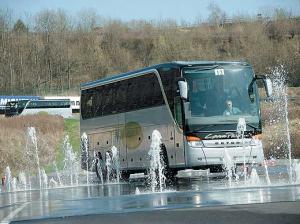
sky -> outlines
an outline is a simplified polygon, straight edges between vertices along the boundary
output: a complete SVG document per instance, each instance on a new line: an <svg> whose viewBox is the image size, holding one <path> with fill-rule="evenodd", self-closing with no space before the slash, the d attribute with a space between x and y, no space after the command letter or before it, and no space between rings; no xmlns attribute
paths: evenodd
<svg viewBox="0 0 300 224"><path fill-rule="evenodd" d="M213 0L131 0L0 0L0 9L12 9L16 17L22 18L25 13L34 15L36 13L45 9L62 9L75 16L80 11L92 9L99 15L105 18L118 19L123 21L138 20L157 20L172 19L178 22L184 21L192 23L196 20L206 20L209 14L208 7L210 3L214 3L220 7L229 17L240 14L254 16L260 13L265 14L275 8L282 8L292 13L292 15L300 16L300 0Z"/></svg>

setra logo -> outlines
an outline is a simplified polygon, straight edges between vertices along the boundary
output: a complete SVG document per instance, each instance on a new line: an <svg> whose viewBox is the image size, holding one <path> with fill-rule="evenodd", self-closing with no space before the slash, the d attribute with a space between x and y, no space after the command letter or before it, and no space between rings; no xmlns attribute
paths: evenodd
<svg viewBox="0 0 300 224"><path fill-rule="evenodd" d="M135 122L129 122L127 123L126 123L124 128L121 131L121 140L123 145L127 145L128 149L137 149L140 145L142 143L143 135L142 128L139 123Z"/></svg>

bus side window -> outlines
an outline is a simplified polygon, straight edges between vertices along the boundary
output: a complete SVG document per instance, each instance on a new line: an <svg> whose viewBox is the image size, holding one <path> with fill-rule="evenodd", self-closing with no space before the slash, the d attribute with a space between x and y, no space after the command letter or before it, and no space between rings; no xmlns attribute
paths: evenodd
<svg viewBox="0 0 300 224"><path fill-rule="evenodd" d="M104 86L103 91L102 109L102 113L103 115L107 115L111 114L112 110L113 110L114 102L113 89L113 85L111 84Z"/></svg>
<svg viewBox="0 0 300 224"><path fill-rule="evenodd" d="M127 98L126 111L131 111L136 109L137 108L137 104L136 104L138 95L137 97L138 92L136 91L137 85L139 85L138 81L140 77L136 77L136 78L129 79L127 83Z"/></svg>
<svg viewBox="0 0 300 224"><path fill-rule="evenodd" d="M162 68L158 69L163 85L166 96L171 110L174 117L174 98L176 95L177 85L176 81L180 76L180 69L176 67L165 67L167 68Z"/></svg>
<svg viewBox="0 0 300 224"><path fill-rule="evenodd" d="M128 87L127 98L129 101L127 102L127 106L126 110L129 111L136 110L144 108L158 106L163 104L163 99L159 83L155 74L151 73L152 74L146 74L129 80L128 83Z"/></svg>
<svg viewBox="0 0 300 224"><path fill-rule="evenodd" d="M42 101L37 104L39 104L38 107L41 108L48 108L46 107L52 108L53 106L51 101Z"/></svg>
<svg viewBox="0 0 300 224"><path fill-rule="evenodd" d="M153 92L153 88L151 84L150 86L151 78L152 77L147 77L141 84L142 91L141 92L141 100L143 107L151 107L152 105Z"/></svg>
<svg viewBox="0 0 300 224"><path fill-rule="evenodd" d="M157 78L156 75L153 74L151 82L153 90L153 96L152 100L153 106L158 106L164 104L164 102L162 92Z"/></svg>
<svg viewBox="0 0 300 224"><path fill-rule="evenodd" d="M37 106L36 102L32 101L31 100L28 104L27 108L36 108Z"/></svg>
<svg viewBox="0 0 300 224"><path fill-rule="evenodd" d="M82 93L82 112L81 110L82 118L85 119L92 118L93 114L92 113L93 100L94 94L93 95L94 90L92 89L88 90L83 90Z"/></svg>
<svg viewBox="0 0 300 224"><path fill-rule="evenodd" d="M95 102L93 112L94 110L93 114L95 115L93 115L94 117L101 116L103 115L102 110L103 93L103 86L100 86L95 88ZM82 103L83 105L83 102Z"/></svg>
<svg viewBox="0 0 300 224"><path fill-rule="evenodd" d="M115 105L116 111L119 113L126 112L127 98L127 80L125 80L117 82L115 90L116 91L115 100L116 100Z"/></svg>

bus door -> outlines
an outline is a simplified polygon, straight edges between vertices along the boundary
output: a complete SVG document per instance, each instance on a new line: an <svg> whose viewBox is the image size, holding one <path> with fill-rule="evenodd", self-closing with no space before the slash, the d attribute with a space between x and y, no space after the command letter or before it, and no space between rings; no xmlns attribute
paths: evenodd
<svg viewBox="0 0 300 224"><path fill-rule="evenodd" d="M174 124L174 145L176 160L176 166L185 166L185 151L184 146L183 123L183 119L182 112L181 101L180 97L176 97L175 100L174 112L174 116L176 121L176 124Z"/></svg>

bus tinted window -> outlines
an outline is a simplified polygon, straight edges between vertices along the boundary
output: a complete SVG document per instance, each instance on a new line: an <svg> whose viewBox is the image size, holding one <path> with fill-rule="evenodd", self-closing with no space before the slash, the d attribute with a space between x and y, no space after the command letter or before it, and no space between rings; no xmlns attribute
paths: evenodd
<svg viewBox="0 0 300 224"><path fill-rule="evenodd" d="M81 101L82 102L81 105L82 108L81 113L83 118L85 119L92 118L94 115L93 111L93 107L96 108L97 108L96 105L92 105L97 101L94 100L98 100L96 98L97 95L93 93L95 92L97 92L93 89L82 90ZM99 88L98 86L97 88Z"/></svg>
<svg viewBox="0 0 300 224"><path fill-rule="evenodd" d="M128 87L127 96L128 101L127 104L127 111L137 110L140 109L149 107L153 107L162 105L164 103L162 93L160 88L159 83L155 74L151 73L152 74L147 74L142 76L131 79L130 80Z"/></svg>
<svg viewBox="0 0 300 224"><path fill-rule="evenodd" d="M163 85L166 96L171 110L174 116L174 99L176 95L177 87L178 86L176 82L177 78L181 77L180 76L180 70L177 68L172 68L166 67L168 68L162 68L158 69Z"/></svg>
<svg viewBox="0 0 300 224"><path fill-rule="evenodd" d="M155 74L151 73L152 74L147 74L133 78L101 86L96 87L82 91L82 110L81 114L83 119L102 116L131 111L137 110L149 107L159 106L164 104L164 102L159 83Z"/></svg>
<svg viewBox="0 0 300 224"><path fill-rule="evenodd" d="M49 108L69 108L70 106L70 101L68 100L41 100L37 101L30 101L27 106L26 108L28 109Z"/></svg>
<svg viewBox="0 0 300 224"><path fill-rule="evenodd" d="M116 101L115 106L118 113L126 112L127 108L127 94L128 80L124 80L116 83L117 84L116 88L117 90L116 97Z"/></svg>

